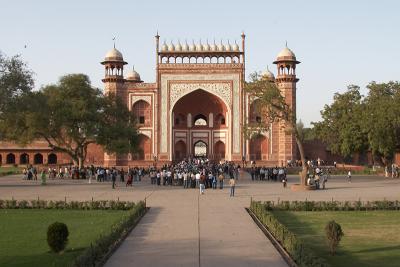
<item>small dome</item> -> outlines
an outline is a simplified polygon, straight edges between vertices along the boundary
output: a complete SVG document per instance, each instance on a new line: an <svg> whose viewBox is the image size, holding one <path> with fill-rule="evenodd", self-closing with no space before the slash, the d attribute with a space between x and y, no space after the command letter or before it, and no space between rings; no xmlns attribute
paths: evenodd
<svg viewBox="0 0 400 267"><path fill-rule="evenodd" d="M170 43L172 44L168 45L168 51L172 52L175 51L175 47L172 42Z"/></svg>
<svg viewBox="0 0 400 267"><path fill-rule="evenodd" d="M209 46L208 42L204 45L203 46L203 50L206 51L210 51L210 44Z"/></svg>
<svg viewBox="0 0 400 267"><path fill-rule="evenodd" d="M270 71L268 67L267 66L267 70L262 73L261 76L262 79L273 80L275 80L275 78L274 74Z"/></svg>
<svg viewBox="0 0 400 267"><path fill-rule="evenodd" d="M196 51L196 46L194 42L189 46L189 50L192 51Z"/></svg>
<svg viewBox="0 0 400 267"><path fill-rule="evenodd" d="M166 43L165 44L165 40L161 48L161 51L166 52L168 49L168 47Z"/></svg>
<svg viewBox="0 0 400 267"><path fill-rule="evenodd" d="M222 43L218 45L218 51L225 51L225 47Z"/></svg>
<svg viewBox="0 0 400 267"><path fill-rule="evenodd" d="M182 47L182 51L189 51L189 46L186 41L185 43Z"/></svg>
<svg viewBox="0 0 400 267"><path fill-rule="evenodd" d="M216 46L215 42L210 46L210 50L214 52L218 50L217 45Z"/></svg>
<svg viewBox="0 0 400 267"><path fill-rule="evenodd" d="M232 48L229 42L227 42L229 43L225 45L225 51L229 51L228 52L232 51Z"/></svg>
<svg viewBox="0 0 400 267"><path fill-rule="evenodd" d="M200 41L200 43L196 45L196 51L203 51L203 45L201 43Z"/></svg>
<svg viewBox="0 0 400 267"><path fill-rule="evenodd" d="M141 82L141 79L139 73L137 72L133 69L127 73L127 75L126 80L136 82Z"/></svg>
<svg viewBox="0 0 400 267"><path fill-rule="evenodd" d="M114 47L114 48L107 53L105 57L106 62L107 61L111 60L112 61L123 61L123 57L121 52L119 51Z"/></svg>
<svg viewBox="0 0 400 267"><path fill-rule="evenodd" d="M239 52L240 48L239 50L239 45L235 42L236 43L232 46L232 50L235 52Z"/></svg>
<svg viewBox="0 0 400 267"><path fill-rule="evenodd" d="M296 60L296 57L293 51L291 50L286 46L277 56L278 59L282 58L283 59L288 59L290 58Z"/></svg>
<svg viewBox="0 0 400 267"><path fill-rule="evenodd" d="M175 50L178 51L182 51L182 46L179 41L178 43L175 47Z"/></svg>

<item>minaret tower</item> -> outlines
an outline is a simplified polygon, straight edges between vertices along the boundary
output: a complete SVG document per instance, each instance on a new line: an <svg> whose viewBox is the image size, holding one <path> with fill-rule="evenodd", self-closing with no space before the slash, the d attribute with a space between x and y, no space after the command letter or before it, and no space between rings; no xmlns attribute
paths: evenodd
<svg viewBox="0 0 400 267"><path fill-rule="evenodd" d="M111 93L117 96L121 97L121 99L127 99L123 95L125 91L124 89L123 91L125 79L124 81L123 71L124 65L129 64L123 60L122 53L116 49L114 43L114 48L107 53L104 60L101 64L105 66L105 76L102 80L105 85L104 90L104 94L109 94ZM104 153L104 166L116 166L120 157L116 153L112 154Z"/></svg>
<svg viewBox="0 0 400 267"><path fill-rule="evenodd" d="M123 72L124 65L129 64L123 60L122 53L116 49L114 43L114 48L107 53L104 61L100 63L105 66L105 76L102 80L105 84L105 88L104 90L105 94L113 93L116 95L120 95L120 90L123 86L124 81Z"/></svg>
<svg viewBox="0 0 400 267"><path fill-rule="evenodd" d="M278 87L285 98L287 103L292 109L292 110L296 116L296 84L299 80L296 76L296 65L300 63L296 58L295 54L288 48L286 43L286 47L278 54L277 59L273 63L277 65L278 72L277 76L275 80ZM288 160L295 160L297 155L297 148L295 140L293 134L288 134L285 128L285 123L281 122L279 126L280 126L279 133L279 164L286 165Z"/></svg>

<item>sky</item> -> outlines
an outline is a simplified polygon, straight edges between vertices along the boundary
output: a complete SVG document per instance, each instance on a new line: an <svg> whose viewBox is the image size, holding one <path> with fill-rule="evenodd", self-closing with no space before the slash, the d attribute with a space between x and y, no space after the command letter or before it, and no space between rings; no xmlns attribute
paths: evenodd
<svg viewBox="0 0 400 267"><path fill-rule="evenodd" d="M106 54L113 46L113 37L116 37L116 48L122 52L129 70L134 66L145 82L155 82L155 35L158 29L161 42L192 40L220 40L240 43L242 30L246 35L246 75L254 71L264 71L267 67L276 74L276 68L272 63L287 41L288 45L301 63L297 68L297 75L300 80L297 85L297 116L308 126L310 122L320 120L320 112L326 104L332 103L334 92L345 92L348 85L353 84L361 86L362 92L366 93L365 87L370 81L385 82L400 79L400 15L400 1L368 1L354 0L340 1L288 0L284 1L252 0L243 1L225 0L179 1L175 0L161 1L74 0L64 1L38 1L0 0L1 11L0 22L0 51L8 56L20 54L22 58L35 73L35 85L37 89L50 83L56 83L60 76L71 73L86 73L95 87L102 88L103 67L100 63Z"/></svg>

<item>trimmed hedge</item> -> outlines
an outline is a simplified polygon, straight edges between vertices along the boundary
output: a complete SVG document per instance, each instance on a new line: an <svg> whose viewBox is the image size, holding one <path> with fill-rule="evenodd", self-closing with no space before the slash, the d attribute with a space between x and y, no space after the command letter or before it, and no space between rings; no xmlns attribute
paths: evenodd
<svg viewBox="0 0 400 267"><path fill-rule="evenodd" d="M135 226L142 216L146 211L145 203L142 201L135 205L135 207L128 211L128 214L122 217L121 221L111 227L111 231L108 235L102 236L98 239L88 248L79 256L77 257L73 266L75 267L98 266L102 266L111 254L119 245L129 233Z"/></svg>
<svg viewBox="0 0 400 267"><path fill-rule="evenodd" d="M250 209L264 225L268 228L269 232L273 235L286 250L294 261L301 267L330 267L322 258L318 257L308 248L303 244L299 238L284 225L279 222L269 210L267 205L260 202L251 201Z"/></svg>
<svg viewBox="0 0 400 267"><path fill-rule="evenodd" d="M62 209L85 210L129 210L135 207L135 203L126 201L103 200L95 201L82 201L84 202L76 201L72 201L68 202L64 201L58 201L34 200L29 201L25 200L13 200L15 199L7 200L0 200L0 209Z"/></svg>
<svg viewBox="0 0 400 267"><path fill-rule="evenodd" d="M385 210L400 210L400 201L396 200L397 201L380 200L382 201L368 201L364 202L360 200L356 201L311 201L305 200L307 201L277 201L279 202L267 201L263 203L266 210L273 210L296 211L362 211Z"/></svg>

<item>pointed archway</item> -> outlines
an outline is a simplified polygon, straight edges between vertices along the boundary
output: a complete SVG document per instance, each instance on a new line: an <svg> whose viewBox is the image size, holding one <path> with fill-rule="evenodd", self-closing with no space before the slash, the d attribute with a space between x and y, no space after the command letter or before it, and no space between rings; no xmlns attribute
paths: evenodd
<svg viewBox="0 0 400 267"><path fill-rule="evenodd" d="M174 155L175 157L175 161L181 161L185 159L187 155L187 150L185 142L181 140L179 140L175 145L175 151Z"/></svg>

